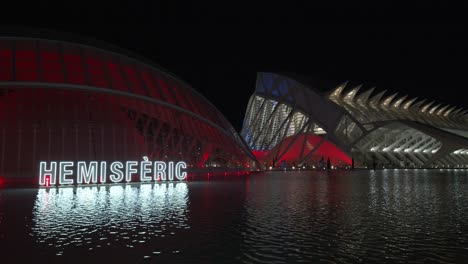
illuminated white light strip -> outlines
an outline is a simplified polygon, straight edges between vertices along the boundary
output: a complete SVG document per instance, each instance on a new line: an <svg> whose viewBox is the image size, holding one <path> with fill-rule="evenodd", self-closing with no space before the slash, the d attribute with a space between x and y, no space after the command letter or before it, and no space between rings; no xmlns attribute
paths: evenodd
<svg viewBox="0 0 468 264"><path fill-rule="evenodd" d="M187 168L187 164L185 162L181 161L181 162L176 163L175 168L175 176L178 180L182 180L186 179L187 174L186 171L181 172L181 169L185 169Z"/></svg>
<svg viewBox="0 0 468 264"><path fill-rule="evenodd" d="M49 175L50 185L55 185L56 181L57 167L57 162L51 162L50 165L50 169L47 169L47 162L40 162L39 182L39 186L40 184L42 186L45 185L45 181L46 175Z"/></svg>
<svg viewBox="0 0 468 264"><path fill-rule="evenodd" d="M138 162L136 161L127 161L126 164L126 168L125 173L126 177L126 181L129 182L132 180L132 174L134 174L138 172L139 171L135 168L133 167L138 166Z"/></svg>
<svg viewBox="0 0 468 264"><path fill-rule="evenodd" d="M172 181L173 179L174 181L174 163L175 162L172 161L168 162L168 180Z"/></svg>
<svg viewBox="0 0 468 264"><path fill-rule="evenodd" d="M167 167L165 162L159 161L155 161L154 164L154 179L155 181L162 180L166 180L166 171L165 173L166 167Z"/></svg>
<svg viewBox="0 0 468 264"><path fill-rule="evenodd" d="M96 161L78 161L76 164L76 172L74 168L75 163L71 161L54 162L48 166L47 162L40 162L39 181L39 186L50 185L55 185L57 176L59 179L59 185L69 185L75 183L74 179L67 176L75 176L76 180L76 184L106 183L107 179L107 161ZM112 162L110 165L110 173L109 178L112 183L119 183L123 181L128 182L132 181L132 176L139 173L141 182L168 180L173 181L175 177L178 180L184 180L187 176L187 165L184 161L177 162L171 161L167 162L161 161L149 161L148 157L144 156L142 162L134 161L126 161L124 168L124 163L119 161Z"/></svg>
<svg viewBox="0 0 468 264"><path fill-rule="evenodd" d="M146 156L143 157L144 161L140 163L140 180L143 181L151 181L152 177L149 175L147 175L151 173L151 169L152 161L151 163Z"/></svg>
<svg viewBox="0 0 468 264"><path fill-rule="evenodd" d="M120 162L113 162L110 167L110 170L112 174L110 175L110 179L113 183L117 183L123 180L124 176L123 172L120 170L123 168L123 164Z"/></svg>
<svg viewBox="0 0 468 264"><path fill-rule="evenodd" d="M89 184L90 182L95 183L97 183L98 179L98 162L96 161L92 161L89 166L88 168L85 161L79 161L77 164L77 175L78 175L77 179L77 183L82 184L84 180L84 183Z"/></svg>
<svg viewBox="0 0 468 264"><path fill-rule="evenodd" d="M74 162L70 161L66 161L64 162L60 162L59 165L59 184L62 185L67 185L72 184L74 183L73 179L67 179L66 176L73 175L73 171L74 170L68 169L68 167L72 167L74 164Z"/></svg>
<svg viewBox="0 0 468 264"><path fill-rule="evenodd" d="M106 175L107 163L106 161L102 161L101 163L100 172L100 181L101 183L105 183L106 181Z"/></svg>

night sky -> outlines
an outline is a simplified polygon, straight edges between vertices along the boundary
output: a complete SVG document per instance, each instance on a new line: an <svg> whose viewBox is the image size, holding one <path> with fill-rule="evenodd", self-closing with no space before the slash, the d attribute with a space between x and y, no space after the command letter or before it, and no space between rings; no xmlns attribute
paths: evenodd
<svg viewBox="0 0 468 264"><path fill-rule="evenodd" d="M256 71L291 72L307 76L311 79L329 80L337 84L349 80L352 85L363 84L365 89L376 86L378 91L386 89L391 93L396 92L458 106L468 107L466 77L467 50L466 29L460 25L348 25L344 24L330 25L283 25L253 24L247 25L185 24L171 25L167 23L157 23L149 14L151 10L142 11L147 17L141 17L136 5L125 5L106 18L116 23L97 23L93 21L100 11L72 10L70 6L69 18L82 19L80 23L23 24L18 26L37 27L67 32L111 43L147 58L172 72L190 84L212 102L231 122L236 130L240 130L248 100L255 88ZM160 11L154 15L170 16ZM120 16L120 24L114 21Z"/></svg>

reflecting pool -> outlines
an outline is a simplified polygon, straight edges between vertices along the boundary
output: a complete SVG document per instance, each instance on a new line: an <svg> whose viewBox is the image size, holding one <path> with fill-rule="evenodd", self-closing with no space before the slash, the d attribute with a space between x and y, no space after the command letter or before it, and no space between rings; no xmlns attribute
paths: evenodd
<svg viewBox="0 0 468 264"><path fill-rule="evenodd" d="M270 172L254 175L205 181L130 184L40 189L0 189L0 233L1 263L31 263L35 262L62 263L296 263L334 262L339 263L371 262L392 263L464 262L468 257L468 170L383 170L379 171L334 171Z"/></svg>

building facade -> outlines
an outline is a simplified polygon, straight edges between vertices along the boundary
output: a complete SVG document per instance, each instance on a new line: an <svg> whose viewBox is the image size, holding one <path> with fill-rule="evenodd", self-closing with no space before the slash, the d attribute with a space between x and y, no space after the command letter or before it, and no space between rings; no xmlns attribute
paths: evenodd
<svg viewBox="0 0 468 264"><path fill-rule="evenodd" d="M160 67L110 46L99 44L93 45L39 38L15 37L0 37L0 176L4 178L36 177L40 161L87 161L91 160L110 161L141 160L144 155L151 160L172 161L186 161L188 172L209 171L216 168L222 171L249 171L257 168L255 158L247 146L223 115L209 102L189 85Z"/></svg>
<svg viewBox="0 0 468 264"><path fill-rule="evenodd" d="M337 86L328 93L323 93L300 79L272 73L258 73L255 93L251 96L241 133L263 166L322 166L324 160L330 159L332 164L337 167L347 167L356 161L356 166L367 167L412 168L456 167L468 167L468 110L444 104L411 98L405 95L388 94L384 91L375 94L374 89L364 90L362 86L350 87L345 83Z"/></svg>

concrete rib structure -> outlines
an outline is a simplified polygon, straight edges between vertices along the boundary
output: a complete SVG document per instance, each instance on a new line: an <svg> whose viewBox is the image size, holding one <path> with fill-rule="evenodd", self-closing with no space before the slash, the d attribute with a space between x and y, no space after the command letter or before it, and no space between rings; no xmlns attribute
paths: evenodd
<svg viewBox="0 0 468 264"><path fill-rule="evenodd" d="M278 166L282 163L291 166L318 166L318 160L330 158L335 166L349 166L353 157L357 166L369 166L403 168L468 167L468 110L437 102L428 102L424 99L412 98L401 93L383 91L375 93L375 88L364 89L362 85L354 86L344 83L324 94L299 78L271 73L258 73L255 92L250 99L244 124L241 134L262 163L266 166ZM333 146L324 150L324 143Z"/></svg>

